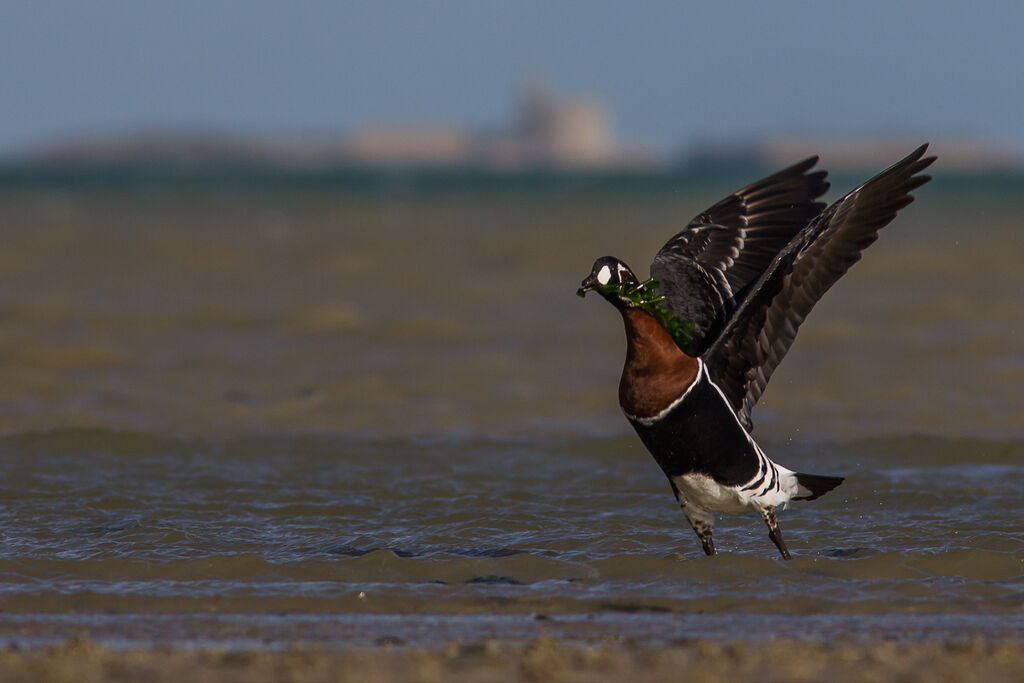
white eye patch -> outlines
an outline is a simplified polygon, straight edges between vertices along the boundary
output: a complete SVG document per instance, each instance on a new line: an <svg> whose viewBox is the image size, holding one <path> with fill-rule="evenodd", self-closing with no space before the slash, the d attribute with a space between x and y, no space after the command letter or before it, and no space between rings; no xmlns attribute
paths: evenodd
<svg viewBox="0 0 1024 683"><path fill-rule="evenodd" d="M611 278L611 269L607 266L603 266L599 272L597 276L598 282L602 285L608 284Z"/></svg>

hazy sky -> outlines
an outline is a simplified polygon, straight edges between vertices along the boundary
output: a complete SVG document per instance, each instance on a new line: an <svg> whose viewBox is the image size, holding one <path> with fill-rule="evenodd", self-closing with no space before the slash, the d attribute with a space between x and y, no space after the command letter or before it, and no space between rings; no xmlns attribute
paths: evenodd
<svg viewBox="0 0 1024 683"><path fill-rule="evenodd" d="M525 73L544 74L559 90L597 96L607 103L623 138L662 145L680 145L705 135L736 136L767 130L835 132L895 130L922 137L958 133L990 136L1024 146L1024 2L953 2L941 0L876 0L793 2L656 0L632 3L599 1L299 2L189 0L134 2L128 0L4 0L0 5L0 152L8 152L71 134L166 125L278 132L330 132L367 122L456 121L487 128L503 125L514 101L514 87Z"/></svg>

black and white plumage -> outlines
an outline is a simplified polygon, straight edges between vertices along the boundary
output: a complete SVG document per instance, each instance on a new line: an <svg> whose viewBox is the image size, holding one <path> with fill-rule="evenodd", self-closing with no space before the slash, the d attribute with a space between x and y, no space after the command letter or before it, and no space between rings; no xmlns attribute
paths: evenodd
<svg viewBox="0 0 1024 683"><path fill-rule="evenodd" d="M619 292L621 284L637 285L636 277L625 264L611 256L598 259L580 291L597 290L622 313L627 336L627 354L619 389L619 401L627 417L670 481L674 494L708 555L716 553L712 537L715 511L736 514L755 510L769 526L769 536L785 559L790 557L778 527L775 510L793 500L812 500L840 485L842 478L798 473L772 462L753 439L750 415L773 372L791 346L801 323L821 296L849 269L900 209L914 200L909 193L930 179L920 173L935 160L925 156L926 144L824 210L815 200L827 188L824 172L807 173L817 160L810 159L741 190L702 214L660 250L651 269L670 314L693 323L694 339L682 349L654 317Z"/></svg>
<svg viewBox="0 0 1024 683"><path fill-rule="evenodd" d="M923 157L928 145L923 145L904 159L856 188L812 220L775 258L756 284L751 295L706 353L707 361L712 365L716 379L746 427L751 428L750 412L762 394L772 374L793 343L800 325L820 298L861 256L863 251L878 238L878 232L893 220L899 210L913 202L910 192L929 181L930 177L920 173L934 162L935 156Z"/></svg>
<svg viewBox="0 0 1024 683"><path fill-rule="evenodd" d="M691 355L699 355L713 340L730 312L736 308L753 283L762 273L776 255L802 229L825 208L825 204L816 200L829 188L826 171L810 171L819 159L811 157L731 194L693 219L686 228L669 239L656 255L650 269L652 278L660 283L659 294L665 297L667 306L679 319L692 322L693 344L686 351Z"/></svg>

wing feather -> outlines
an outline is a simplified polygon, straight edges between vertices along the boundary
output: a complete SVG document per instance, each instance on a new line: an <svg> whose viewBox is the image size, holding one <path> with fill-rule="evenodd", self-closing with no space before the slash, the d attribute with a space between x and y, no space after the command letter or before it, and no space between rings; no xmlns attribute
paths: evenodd
<svg viewBox="0 0 1024 683"><path fill-rule="evenodd" d="M693 323L694 348L684 350L696 356L711 343L727 317L727 309L734 310L740 295L764 270L776 255L826 205L815 200L829 188L826 171L810 171L818 161L818 157L810 157L731 194L694 218L685 229L673 236L658 252L651 267L651 277L659 281L668 308L676 317Z"/></svg>
<svg viewBox="0 0 1024 683"><path fill-rule="evenodd" d="M928 145L923 145L907 157L863 184L832 205L806 226L776 257L752 289L752 293L735 313L704 357L713 378L730 401L747 428L751 427L750 412L761 396L771 376L793 343L800 325L820 298L861 256L862 251L877 239L879 230L892 221L898 212L913 201L910 192L927 182L931 177L919 174L934 161L935 157L923 157Z"/></svg>

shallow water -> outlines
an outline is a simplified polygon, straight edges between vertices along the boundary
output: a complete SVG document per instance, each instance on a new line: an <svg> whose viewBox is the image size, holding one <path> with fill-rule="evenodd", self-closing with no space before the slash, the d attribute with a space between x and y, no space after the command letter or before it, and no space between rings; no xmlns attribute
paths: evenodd
<svg viewBox="0 0 1024 683"><path fill-rule="evenodd" d="M488 439L372 440L343 437L266 437L225 440L175 440L127 434L72 431L10 437L0 445L6 478L0 552L0 594L6 619L52 613L201 614L467 613L472 614L717 614L718 628L756 637L767 616L817 615L827 632L853 615L884 618L894 629L903 613L909 627L924 614L936 615L931 628L972 615L981 630L1024 634L1024 537L1019 524L1020 501L1024 495L1024 445L1015 442L925 437L860 440L801 447L769 444L770 452L788 465L844 474L849 479L834 493L811 504L793 505L781 518L794 561L780 561L757 516L724 518L716 535L721 555L705 559L650 457L630 437L550 439L532 442Z"/></svg>
<svg viewBox="0 0 1024 683"><path fill-rule="evenodd" d="M531 187L375 192L332 187L18 186L0 191L5 244L0 260L0 638L29 644L84 631L114 644L165 639L188 642L397 637L405 643L480 634L522 638L554 623L565 633L760 637L767 633L923 638L1024 636L1024 306L1022 183L941 180L926 189L813 313L754 414L756 435L770 456L793 469L848 477L840 488L816 502L793 505L779 520L795 560L782 563L757 517L720 518L715 536L721 555L705 559L654 463L618 412L614 394L624 346L619 322L606 303L572 296L594 257L612 252L638 267L692 214L738 184L611 188Z"/></svg>

